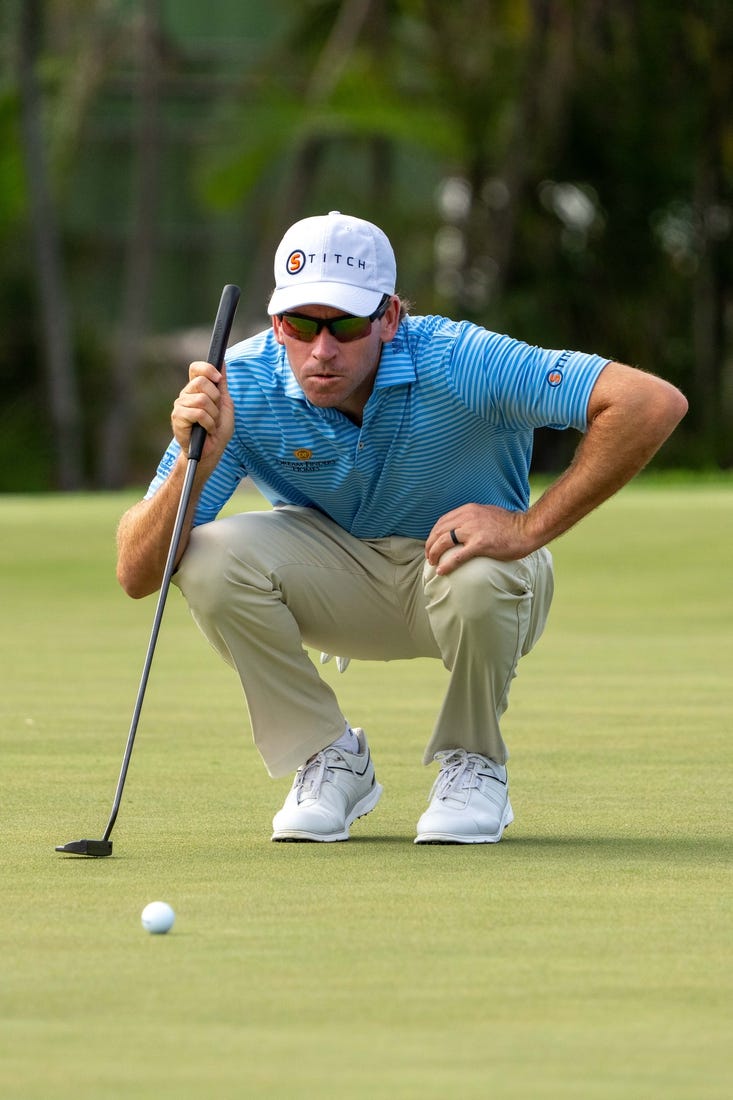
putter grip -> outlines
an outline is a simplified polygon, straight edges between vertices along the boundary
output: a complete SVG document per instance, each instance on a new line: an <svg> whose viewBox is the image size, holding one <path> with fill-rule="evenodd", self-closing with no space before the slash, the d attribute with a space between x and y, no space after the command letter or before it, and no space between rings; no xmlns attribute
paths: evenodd
<svg viewBox="0 0 733 1100"><path fill-rule="evenodd" d="M240 287L229 283L223 289L213 329L207 358L207 362L212 363L219 371L221 369L240 295ZM206 431L200 424L196 424L192 427L188 452L188 459L200 460L206 436Z"/></svg>

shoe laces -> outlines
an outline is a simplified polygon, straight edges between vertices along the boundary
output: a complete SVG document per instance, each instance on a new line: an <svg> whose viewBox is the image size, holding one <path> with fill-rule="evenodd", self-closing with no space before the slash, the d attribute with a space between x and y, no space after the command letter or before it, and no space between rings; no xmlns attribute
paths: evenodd
<svg viewBox="0 0 733 1100"><path fill-rule="evenodd" d="M295 779L295 789L298 803L305 797L317 798L323 782L327 782L331 778L329 774L338 762L343 762L353 774L356 774L355 768L340 749L331 746L317 753L298 769Z"/></svg>
<svg viewBox="0 0 733 1100"><path fill-rule="evenodd" d="M481 788L481 778L478 773L480 769L486 770L489 765L485 756L460 749L437 752L434 758L440 762L440 770L429 795L429 801L434 798L443 799L463 791Z"/></svg>

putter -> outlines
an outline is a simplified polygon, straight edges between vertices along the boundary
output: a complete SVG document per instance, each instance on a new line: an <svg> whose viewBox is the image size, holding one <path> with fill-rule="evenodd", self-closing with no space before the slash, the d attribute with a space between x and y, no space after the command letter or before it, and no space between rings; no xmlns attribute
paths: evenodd
<svg viewBox="0 0 733 1100"><path fill-rule="evenodd" d="M97 857L109 856L112 852L111 833L117 817L132 752L154 652L172 576L177 558L186 514L190 501L196 469L202 453L206 432L198 423L192 429L189 446L187 467L160 589L149 642L109 821L102 839L83 839L56 846L56 851L74 855ZM207 361L221 368L241 290L236 285L226 285L223 290L212 334Z"/></svg>

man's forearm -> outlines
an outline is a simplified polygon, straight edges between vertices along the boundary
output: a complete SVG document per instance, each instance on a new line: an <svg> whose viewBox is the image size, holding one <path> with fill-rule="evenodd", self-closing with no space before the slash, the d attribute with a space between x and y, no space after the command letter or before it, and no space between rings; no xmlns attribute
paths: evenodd
<svg viewBox="0 0 733 1100"><path fill-rule="evenodd" d="M655 376L644 376L641 386L636 373L637 388L631 401L626 389L623 400L600 402L570 466L529 510L525 518L527 536L538 546L547 544L568 530L632 479L649 461L672 432L686 411L687 401L676 388ZM619 384L624 382L620 373Z"/></svg>
<svg viewBox="0 0 733 1100"><path fill-rule="evenodd" d="M132 506L122 517L117 531L117 579L127 594L134 598L141 598L157 590L160 586L168 555L186 471L186 459L181 457L155 495ZM178 555L179 561L188 543L195 506L206 478L201 474L196 479L183 529Z"/></svg>

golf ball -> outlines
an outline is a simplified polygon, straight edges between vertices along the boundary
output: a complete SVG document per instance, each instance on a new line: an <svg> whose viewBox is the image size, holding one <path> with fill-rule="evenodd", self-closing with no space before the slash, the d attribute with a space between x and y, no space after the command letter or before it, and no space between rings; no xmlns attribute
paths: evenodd
<svg viewBox="0 0 733 1100"><path fill-rule="evenodd" d="M162 901L153 901L145 906L141 915L141 921L144 929L151 933L158 934L167 933L173 925L175 918L175 913L170 905Z"/></svg>

